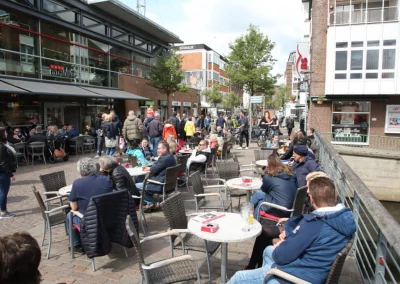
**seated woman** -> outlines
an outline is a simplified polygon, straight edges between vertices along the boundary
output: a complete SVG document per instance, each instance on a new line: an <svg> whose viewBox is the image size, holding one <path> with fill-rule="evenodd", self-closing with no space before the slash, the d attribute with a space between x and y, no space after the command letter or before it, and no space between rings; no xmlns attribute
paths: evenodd
<svg viewBox="0 0 400 284"><path fill-rule="evenodd" d="M257 237L253 247L252 253L248 265L244 269L254 269L257 267L261 267L263 263L263 253L265 248L273 244L272 242L274 238L278 238L280 233L283 231L284 226L264 226L262 229L261 234ZM308 174L306 178L307 182L308 187L309 182L314 179L318 177L328 177L324 172L313 172Z"/></svg>
<svg viewBox="0 0 400 284"><path fill-rule="evenodd" d="M177 145L176 143L172 141L172 142L167 143L169 144L169 151L174 157L177 163L178 163L178 159L176 155L177 151Z"/></svg>
<svg viewBox="0 0 400 284"><path fill-rule="evenodd" d="M149 141L145 138L143 138L141 143L140 148L142 151L144 156L147 161L151 161L152 160L154 156L152 152L149 147Z"/></svg>
<svg viewBox="0 0 400 284"><path fill-rule="evenodd" d="M143 150L134 142L131 143L131 148L126 151L126 154L129 156L134 156L136 159L137 163L139 167L148 165L151 163L145 158L145 154Z"/></svg>
<svg viewBox="0 0 400 284"><path fill-rule="evenodd" d="M103 156L99 158L100 172L101 173L106 176L111 180L114 189L119 190L123 190L127 189L131 195L140 196L140 193L135 184L132 178L128 172L123 166L119 165L113 157L109 156ZM136 206L140 204L140 199L135 199Z"/></svg>
<svg viewBox="0 0 400 284"><path fill-rule="evenodd" d="M274 134L272 138L267 143L266 147L269 148L279 148L279 136L280 135Z"/></svg>
<svg viewBox="0 0 400 284"><path fill-rule="evenodd" d="M265 201L282 206L287 208L291 208L297 191L297 182L292 170L287 166L283 164L274 153L267 158L267 167L264 174L261 190L256 192L255 193L250 201L255 206L254 216L257 220L259 218L258 214L261 203ZM290 212L283 211L275 208L262 205L261 210L268 214L279 217L290 217Z"/></svg>
<svg viewBox="0 0 400 284"><path fill-rule="evenodd" d="M304 137L303 133L301 131L297 131L299 132L296 132L293 139L290 143L286 151L280 158L282 160L288 160L292 157L293 153L293 150L296 145L301 144L305 145L306 140L303 139Z"/></svg>

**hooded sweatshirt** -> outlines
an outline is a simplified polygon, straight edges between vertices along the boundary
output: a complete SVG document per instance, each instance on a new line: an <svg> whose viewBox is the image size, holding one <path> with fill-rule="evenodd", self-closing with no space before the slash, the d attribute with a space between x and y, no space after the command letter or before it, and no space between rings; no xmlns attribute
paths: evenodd
<svg viewBox="0 0 400 284"><path fill-rule="evenodd" d="M123 136L126 141L130 141L136 139L141 139L144 128L142 121L134 115L129 115L125 121L124 123L122 133L123 131Z"/></svg>
<svg viewBox="0 0 400 284"><path fill-rule="evenodd" d="M311 283L325 283L333 262L338 254L346 245L356 230L356 226L354 221L354 217L350 209L339 204L334 207L325 207L317 209L310 214L300 215L290 218L285 226L286 238L272 253L275 264L271 267L277 267L281 270L291 274ZM278 279L279 283L290 283L280 279Z"/></svg>
<svg viewBox="0 0 400 284"><path fill-rule="evenodd" d="M164 141L168 141L168 139L169 135L170 135L174 136L173 140L174 142L177 138L177 135L176 130L174 125L170 124L165 124L163 128L163 131L162 138Z"/></svg>

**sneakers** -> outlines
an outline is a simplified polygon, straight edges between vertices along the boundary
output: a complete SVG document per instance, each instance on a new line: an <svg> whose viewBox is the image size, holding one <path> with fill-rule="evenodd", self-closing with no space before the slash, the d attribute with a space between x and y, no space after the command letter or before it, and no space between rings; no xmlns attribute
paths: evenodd
<svg viewBox="0 0 400 284"><path fill-rule="evenodd" d="M247 150L248 148L249 147L244 148Z"/></svg>
<svg viewBox="0 0 400 284"><path fill-rule="evenodd" d="M0 219L2 219L11 218L16 216L16 214L8 212L7 212L3 214L0 214Z"/></svg>
<svg viewBox="0 0 400 284"><path fill-rule="evenodd" d="M239 150L244 149L241 147L236 148Z"/></svg>
<svg viewBox="0 0 400 284"><path fill-rule="evenodd" d="M97 155L93 158L97 158L95 159L101 158L99 157L101 156Z"/></svg>

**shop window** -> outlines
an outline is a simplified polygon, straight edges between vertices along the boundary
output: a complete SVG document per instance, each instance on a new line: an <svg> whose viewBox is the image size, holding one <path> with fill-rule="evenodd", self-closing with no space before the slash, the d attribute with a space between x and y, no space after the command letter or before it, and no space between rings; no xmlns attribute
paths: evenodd
<svg viewBox="0 0 400 284"><path fill-rule="evenodd" d="M36 96L2 95L0 102L0 124L3 125L10 122L12 126L27 127L27 132L29 132L31 124L43 125L43 118L42 111L43 105L39 102Z"/></svg>
<svg viewBox="0 0 400 284"><path fill-rule="evenodd" d="M347 70L347 51L336 51L336 57L335 70L339 71L340 70Z"/></svg>

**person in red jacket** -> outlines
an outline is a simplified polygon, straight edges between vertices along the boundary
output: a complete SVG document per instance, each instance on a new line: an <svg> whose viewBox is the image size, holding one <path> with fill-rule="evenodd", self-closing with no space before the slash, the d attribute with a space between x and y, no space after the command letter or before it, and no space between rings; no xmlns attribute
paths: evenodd
<svg viewBox="0 0 400 284"><path fill-rule="evenodd" d="M171 119L168 119L166 123L163 128L163 131L162 138L164 141L168 141L168 138L171 134L174 138L173 139L173 141L176 141L177 137L177 134L175 128L172 124Z"/></svg>

